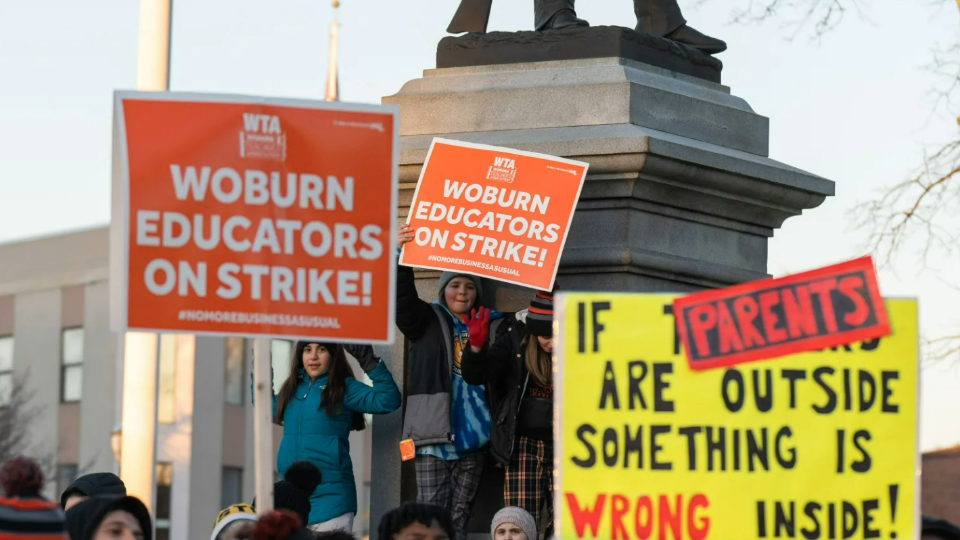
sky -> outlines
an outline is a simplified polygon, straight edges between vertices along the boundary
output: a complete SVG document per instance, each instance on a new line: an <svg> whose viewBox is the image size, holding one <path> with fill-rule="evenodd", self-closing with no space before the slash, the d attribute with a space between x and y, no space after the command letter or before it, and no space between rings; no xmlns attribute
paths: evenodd
<svg viewBox="0 0 960 540"><path fill-rule="evenodd" d="M814 41L809 28L794 36L790 15L758 25L732 24L731 13L749 0L679 0L690 26L728 41L729 50L718 57L724 62L723 83L770 121L770 157L835 181L837 195L817 208L788 220L770 242L769 273L783 275L847 260L863 254L864 235L851 221L851 209L917 169L926 150L957 135L956 121L935 109L934 86L941 81L927 68L935 46L949 44L960 32L960 17L953 2L862 2L863 12L849 12L837 29ZM0 243L109 223L112 91L135 87L139 1L130 0L34 0L0 3L0 227ZM175 0L173 20L171 90L322 99L325 85L329 26L334 12L327 0ZM456 6L454 0L341 0L340 90L343 101L376 103L434 66L436 46ZM931 338L960 323L960 294L944 276L960 275L958 260L938 259L936 271L924 270L913 253L906 253L880 274L884 295L919 297L923 335ZM959 444L960 361L924 366L921 384L921 447L927 450ZM579 14L595 25L634 25L632 6L628 0L581 0ZM494 0L490 30L528 30L532 24L532 1Z"/></svg>

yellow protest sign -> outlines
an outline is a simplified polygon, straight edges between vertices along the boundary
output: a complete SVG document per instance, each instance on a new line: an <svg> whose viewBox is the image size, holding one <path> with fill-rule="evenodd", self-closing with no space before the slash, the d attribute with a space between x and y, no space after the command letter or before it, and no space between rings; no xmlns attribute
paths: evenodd
<svg viewBox="0 0 960 540"><path fill-rule="evenodd" d="M740 540L763 539L846 540L872 539L915 540L919 529L918 392L918 354L917 301L886 299L894 335L833 350L806 353L724 369L692 372L681 352L670 305L676 296L602 293L567 293L557 298L556 401L556 529L560 540Z"/></svg>

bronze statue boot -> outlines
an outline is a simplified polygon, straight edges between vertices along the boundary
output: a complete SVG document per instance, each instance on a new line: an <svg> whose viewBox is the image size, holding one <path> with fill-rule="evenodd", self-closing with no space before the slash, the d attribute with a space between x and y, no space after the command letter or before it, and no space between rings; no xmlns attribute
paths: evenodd
<svg viewBox="0 0 960 540"><path fill-rule="evenodd" d="M576 27L588 27L589 23L583 19L579 19L576 15L574 7L574 0L534 0L536 31L556 30L565 28Z"/></svg>
<svg viewBox="0 0 960 540"><path fill-rule="evenodd" d="M708 55L716 54L727 50L727 44L723 41L706 35L685 24L663 37L689 46L695 48Z"/></svg>

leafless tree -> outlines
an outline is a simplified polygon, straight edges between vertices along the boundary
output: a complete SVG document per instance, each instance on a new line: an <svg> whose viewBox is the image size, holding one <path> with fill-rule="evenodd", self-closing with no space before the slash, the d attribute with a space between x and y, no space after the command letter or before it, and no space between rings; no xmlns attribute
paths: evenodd
<svg viewBox="0 0 960 540"><path fill-rule="evenodd" d="M742 24L749 23L761 23L774 19L780 20L783 27L793 30L792 38L801 35L812 23L813 27L811 37L817 39L838 26L851 9L864 17L865 13L861 8L864 0L748 0L746 6L734 10L732 16L733 22Z"/></svg>
<svg viewBox="0 0 960 540"><path fill-rule="evenodd" d="M35 422L45 410L45 405L37 404L34 398L35 391L29 389L25 383L30 374L26 374L13 380L5 400L5 404L0 405L0 463L17 456L27 456L38 462L44 471L48 483L56 480L56 454L53 449L40 447L31 444L30 431L35 426Z"/></svg>
<svg viewBox="0 0 960 540"><path fill-rule="evenodd" d="M917 257L925 267L933 260L949 260L960 252L960 129L950 140L931 145L914 174L885 188L877 197L862 203L856 208L857 224L867 235L866 246L881 267L888 267L899 257ZM737 23L760 23L776 19L792 30L791 39L807 31L812 39L818 40L839 25L848 13L853 12L862 17L867 17L867 0L746 0L746 5L734 11L732 18ZM946 47L937 48L932 44L933 51L929 69L937 75L938 85L932 91L934 95L933 118L960 123L960 40ZM926 339L924 354L926 361L936 361L952 358L960 362L960 331ZM932 0L925 2L903 3L911 9L927 7L952 11L952 3L960 10L960 0ZM960 289L960 277L947 283ZM956 21L960 29L960 16Z"/></svg>

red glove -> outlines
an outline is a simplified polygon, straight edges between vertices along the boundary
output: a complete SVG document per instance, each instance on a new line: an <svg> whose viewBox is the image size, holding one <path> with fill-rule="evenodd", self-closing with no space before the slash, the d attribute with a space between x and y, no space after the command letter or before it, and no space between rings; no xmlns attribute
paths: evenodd
<svg viewBox="0 0 960 540"><path fill-rule="evenodd" d="M471 346L481 348L486 345L489 335L490 310L482 307L478 310L472 310L471 315L467 322L469 333L469 338Z"/></svg>

